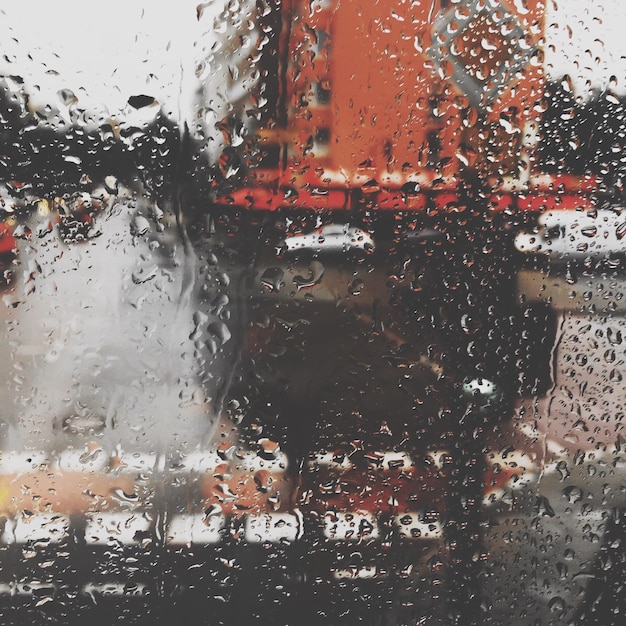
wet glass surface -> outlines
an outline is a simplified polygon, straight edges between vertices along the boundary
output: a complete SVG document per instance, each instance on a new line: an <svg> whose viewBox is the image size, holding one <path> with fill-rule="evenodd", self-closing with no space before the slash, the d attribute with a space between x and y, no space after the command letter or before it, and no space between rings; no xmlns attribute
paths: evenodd
<svg viewBox="0 0 626 626"><path fill-rule="evenodd" d="M129 4L114 1L89 16L70 0L45 7L1 9L4 55L0 62L0 374L0 624L28 624L369 625L622 624L624 611L624 309L624 187L625 100L617 2L454 1L374 3L351 0L231 1Z"/></svg>

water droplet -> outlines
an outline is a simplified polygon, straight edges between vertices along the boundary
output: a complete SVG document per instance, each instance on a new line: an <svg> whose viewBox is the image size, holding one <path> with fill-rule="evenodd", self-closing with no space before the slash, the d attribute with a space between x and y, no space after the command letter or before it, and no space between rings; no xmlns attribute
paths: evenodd
<svg viewBox="0 0 626 626"><path fill-rule="evenodd" d="M570 486L563 489L562 492L563 496L567 499L569 503L575 503L580 502L583 498L583 491L580 487L576 486Z"/></svg>
<svg viewBox="0 0 626 626"><path fill-rule="evenodd" d="M554 614L562 615L565 610L565 603L563 599L559 596L555 596L551 598L548 604L549 611Z"/></svg>
<svg viewBox="0 0 626 626"><path fill-rule="evenodd" d="M619 346L622 342L622 334L620 330L615 330L610 326L606 331L606 335L609 342L611 346Z"/></svg>
<svg viewBox="0 0 626 626"><path fill-rule="evenodd" d="M575 360L577 365L581 366L581 367L586 365L588 361L587 356L581 353L580 353L576 355Z"/></svg>
<svg viewBox="0 0 626 626"><path fill-rule="evenodd" d="M266 269L261 277L261 283L268 291L277 292L284 286L284 272L281 268L275 267Z"/></svg>
<svg viewBox="0 0 626 626"><path fill-rule="evenodd" d="M144 216L140 215L136 215L133 219L131 226L131 232L136 236L142 236L149 232L150 228L150 224L148 220Z"/></svg>
<svg viewBox="0 0 626 626"><path fill-rule="evenodd" d="M258 441L260 448L260 452L262 457L268 459L276 459L280 451L280 447L278 443L267 438L263 438Z"/></svg>
<svg viewBox="0 0 626 626"><path fill-rule="evenodd" d="M570 477L570 473L568 469L567 464L564 460L562 460L557 463L556 468L560 476L560 480L563 481Z"/></svg>
<svg viewBox="0 0 626 626"><path fill-rule="evenodd" d="M294 276L293 282L297 287L298 290L314 287L320 283L324 275L325 269L321 262L314 260L309 266L309 276L305 277L298 275Z"/></svg>
<svg viewBox="0 0 626 626"><path fill-rule="evenodd" d="M215 321L210 324L207 328L208 332L214 337L216 341L218 346L222 346L230 340L232 335L226 323L222 321Z"/></svg>
<svg viewBox="0 0 626 626"><path fill-rule="evenodd" d="M62 420L62 427L63 431L73 434L95 434L103 431L106 426L106 420L104 416L93 413L85 408L81 408L78 412L68 416Z"/></svg>
<svg viewBox="0 0 626 626"><path fill-rule="evenodd" d="M270 471L265 469L261 469L254 474L254 480L258 490L264 493L268 492L272 485L273 481L273 477Z"/></svg>

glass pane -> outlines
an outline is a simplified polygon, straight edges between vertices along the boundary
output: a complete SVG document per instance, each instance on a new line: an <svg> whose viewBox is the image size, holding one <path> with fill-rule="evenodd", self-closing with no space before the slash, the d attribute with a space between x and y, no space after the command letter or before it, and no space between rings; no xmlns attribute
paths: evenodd
<svg viewBox="0 0 626 626"><path fill-rule="evenodd" d="M0 109L0 350L0 623L47 623L269 625L618 624L623 622L623 351L625 74L619 2L506 0L368 2L361 0L239 0L82 3L68 0L42 5L27 2L1 8Z"/></svg>

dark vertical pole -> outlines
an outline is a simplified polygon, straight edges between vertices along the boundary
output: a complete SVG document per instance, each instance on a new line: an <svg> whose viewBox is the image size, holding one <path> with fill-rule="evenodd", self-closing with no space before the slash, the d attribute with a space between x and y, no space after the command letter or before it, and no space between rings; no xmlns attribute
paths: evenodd
<svg viewBox="0 0 626 626"><path fill-rule="evenodd" d="M450 623L456 626L473 626L483 622L481 573L483 548L482 525L482 500L484 489L485 458L480 433L483 418L472 403L465 404L460 400L452 412L452 418L459 421L449 433L449 447L452 459L449 469L449 478L447 498L447 510L444 522L444 534L449 560L447 595Z"/></svg>
<svg viewBox="0 0 626 626"><path fill-rule="evenodd" d="M281 23L278 50L278 81L277 122L279 130L286 130L288 125L288 121L290 91L288 81L288 75L290 56L290 47L292 28L292 23L294 16L294 5L297 0L283 0L281 11ZM280 167L283 172L287 167L288 149L288 143L285 139L281 139L280 154Z"/></svg>

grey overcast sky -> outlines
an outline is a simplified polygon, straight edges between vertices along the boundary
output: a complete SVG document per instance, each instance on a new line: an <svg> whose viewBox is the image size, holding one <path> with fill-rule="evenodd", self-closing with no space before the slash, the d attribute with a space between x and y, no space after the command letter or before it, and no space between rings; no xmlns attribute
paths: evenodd
<svg viewBox="0 0 626 626"><path fill-rule="evenodd" d="M196 10L199 0L90 0L56 0L52 2L24 0L5 3L0 9L0 33L4 53L10 62L0 58L0 74L23 76L34 104L59 106L58 91L62 88L71 89L79 99L81 107L105 117L123 114L129 96L139 93L154 95L168 112L175 117L191 104L190 95L194 88L196 60L207 54L215 40L211 35L212 20L227 0L214 0L208 3L202 20L196 20ZM626 94L626 0L547 0L546 21L545 67L548 77L557 78L564 74L570 75L577 94L584 98L607 86L612 76L616 77L615 91ZM181 83L181 67L185 68L185 76L186 86ZM517 4L523 0L509 0Z"/></svg>

